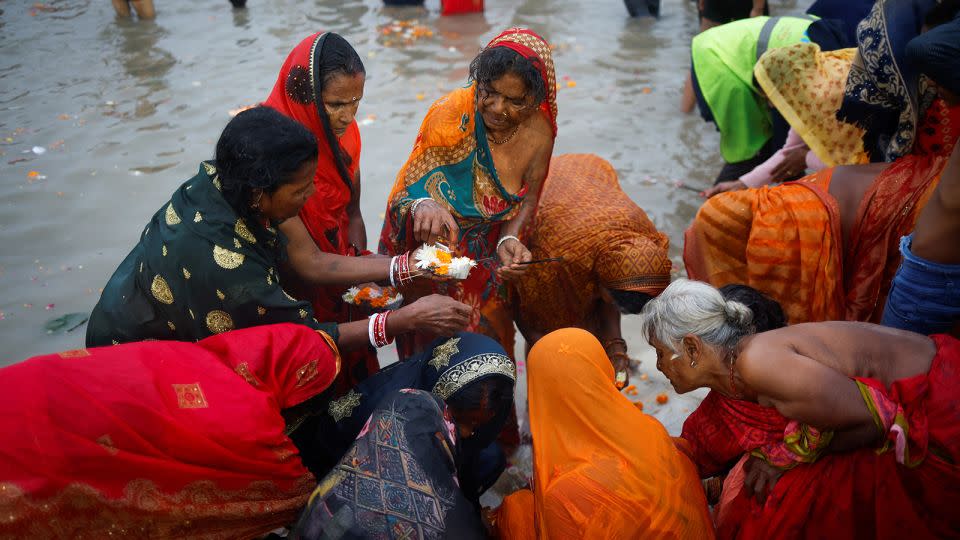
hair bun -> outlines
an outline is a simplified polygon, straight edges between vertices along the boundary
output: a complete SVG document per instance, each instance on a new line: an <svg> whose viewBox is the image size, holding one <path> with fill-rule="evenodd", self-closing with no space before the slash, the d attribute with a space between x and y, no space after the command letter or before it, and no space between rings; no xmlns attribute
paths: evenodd
<svg viewBox="0 0 960 540"><path fill-rule="evenodd" d="M732 300L725 301L724 308L725 314L727 319L736 326L741 327L747 326L752 322L753 316L752 311L744 304L740 302Z"/></svg>

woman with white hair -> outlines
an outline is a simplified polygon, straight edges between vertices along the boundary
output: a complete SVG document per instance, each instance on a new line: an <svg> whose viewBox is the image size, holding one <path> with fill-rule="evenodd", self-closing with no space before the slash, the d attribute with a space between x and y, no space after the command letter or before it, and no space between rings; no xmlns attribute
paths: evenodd
<svg viewBox="0 0 960 540"><path fill-rule="evenodd" d="M679 279L643 308L643 332L657 351L657 365L680 394L705 386L731 397L775 408L789 421L782 435L761 442L733 469L724 486L724 503L717 515L719 538L873 537L946 537L960 529L960 517L954 510L960 502L960 493L955 488L960 478L960 411L953 402L960 391L960 372L953 367L960 361L960 341L946 335L924 336L865 323L833 322L800 324L753 335L751 311L743 303L725 299L718 290L704 283Z"/></svg>

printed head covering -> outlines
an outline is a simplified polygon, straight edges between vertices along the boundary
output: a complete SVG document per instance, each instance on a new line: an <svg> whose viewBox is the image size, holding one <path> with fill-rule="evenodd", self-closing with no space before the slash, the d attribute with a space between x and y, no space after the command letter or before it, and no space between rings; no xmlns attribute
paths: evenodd
<svg viewBox="0 0 960 540"><path fill-rule="evenodd" d="M892 161L910 152L915 139L918 120L934 97L933 89L921 86L917 66L905 61L906 44L920 33L925 13L937 4L937 0L878 0L867 17L860 22L857 29L858 53L853 62L847 81L842 105L836 114L839 120L852 124L864 130L863 140L864 148L872 161Z"/></svg>
<svg viewBox="0 0 960 540"><path fill-rule="evenodd" d="M604 286L611 289L640 292L655 296L664 290L669 284L672 263L667 254L669 241L665 234L656 231L647 235L624 231L623 237L606 246L597 259L597 272Z"/></svg>
<svg viewBox="0 0 960 540"><path fill-rule="evenodd" d="M428 391L445 400L456 397L458 393L476 384L491 378L499 378L513 385L516 379L516 366L498 342L480 334L461 332L450 338L439 338L422 352L383 369L329 404L327 411L318 418L316 425L308 428L312 433L294 435L300 444L299 437L308 437L304 444L313 449L302 456L308 467L315 472L325 473L343 454L356 437L371 414L386 396L400 389L409 388ZM463 441L462 463L471 463L478 453L491 444L502 429L511 408L494 411L492 420L477 428L474 435Z"/></svg>
<svg viewBox="0 0 960 540"><path fill-rule="evenodd" d="M391 392L375 409L356 440L334 469L319 482L292 536L300 540L327 538L439 538L478 539L486 537L477 513L461 491L456 476L458 447L455 427L443 402L427 392L407 389Z"/></svg>
<svg viewBox="0 0 960 540"><path fill-rule="evenodd" d="M541 37L530 29L519 27L514 27L506 30L489 42L486 48L501 47L506 47L516 52L533 63L540 73L545 85L546 97L540 107L549 118L555 137L558 130L557 125L556 80L555 69L549 44Z"/></svg>
<svg viewBox="0 0 960 540"><path fill-rule="evenodd" d="M764 54L754 68L754 75L767 97L795 131L823 162L829 166L844 165L869 162L863 148L863 130L853 125L838 121L835 115L842 102L845 84L856 50L852 48L826 52L822 52L819 45L812 43L801 43L790 46L771 50Z"/></svg>

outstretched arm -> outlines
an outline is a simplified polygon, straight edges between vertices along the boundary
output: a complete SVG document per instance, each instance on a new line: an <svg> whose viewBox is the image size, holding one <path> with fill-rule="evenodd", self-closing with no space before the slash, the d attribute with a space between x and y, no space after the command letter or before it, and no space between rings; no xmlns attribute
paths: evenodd
<svg viewBox="0 0 960 540"><path fill-rule="evenodd" d="M351 285L367 282L380 282L389 279L390 257L351 257L327 253L319 249L298 216L282 222L278 227L286 236L288 240L287 250L291 266L300 277L314 285Z"/></svg>

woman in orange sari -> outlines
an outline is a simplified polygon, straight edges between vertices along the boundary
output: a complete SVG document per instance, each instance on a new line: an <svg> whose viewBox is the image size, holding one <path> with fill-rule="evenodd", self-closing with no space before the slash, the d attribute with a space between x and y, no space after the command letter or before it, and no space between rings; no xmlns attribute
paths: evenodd
<svg viewBox="0 0 960 540"><path fill-rule="evenodd" d="M600 343L590 333L579 329L563 329L545 336L531 350L528 366L528 385L534 468L533 490L522 490L507 497L497 514L496 525L502 538L518 539L537 538L649 538L698 539L714 537L705 497L693 464L676 446L660 422L645 414L618 391L614 384L614 372Z"/></svg>
<svg viewBox="0 0 960 540"><path fill-rule="evenodd" d="M831 320L853 320L879 322L892 278L900 262L899 239L913 230L918 216L938 182L957 137L956 132L960 122L960 107L949 107L939 99L932 104L919 130L912 153L889 164L841 166L820 171L796 182L720 194L706 201L685 235L684 260L689 277L718 287L735 282L752 286L781 303L791 323Z"/></svg>
<svg viewBox="0 0 960 540"><path fill-rule="evenodd" d="M337 33L314 33L304 39L290 52L281 69L271 94L264 104L305 125L316 136L318 143L318 159L314 182L315 192L301 209L298 218L283 223L279 228L293 241L308 235L322 252L350 256L368 255L366 231L359 204L361 188L359 167L361 147L360 133L355 117L364 91L365 69L359 56L350 44ZM285 272L285 277L294 296L310 302L317 317L321 320L343 323L363 318L362 314L352 313L342 299L344 286L313 287ZM344 354L344 389L355 385L379 369L376 352L370 348Z"/></svg>
<svg viewBox="0 0 960 540"><path fill-rule="evenodd" d="M237 538L258 536L293 522L315 485L315 477L303 464L290 437L306 415L322 409L340 365L339 353L328 335L302 325L285 323L237 330L209 337L196 343L166 341L144 342L70 351L33 358L0 370L5 389L0 394L0 537L65 538L91 537Z"/></svg>
<svg viewBox="0 0 960 540"><path fill-rule="evenodd" d="M520 276L525 268L517 263L531 260L531 254L521 240L523 229L536 207L542 183L546 176L556 131L556 83L550 48L540 36L525 28L510 28L492 40L471 64L471 85L452 92L433 104L425 117L409 159L399 173L390 195L380 241L380 252L389 254L404 253L424 242L432 243L441 238L456 250L479 262L465 281L426 285L421 293L444 293L473 307L473 315L467 330L494 337L512 356L514 333L505 281ZM399 343L402 355L408 355L428 344L433 336L417 335L415 339ZM419 295L404 293L411 300Z"/></svg>

